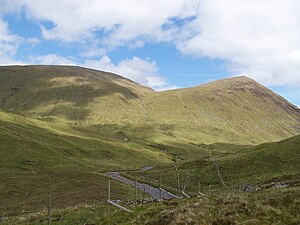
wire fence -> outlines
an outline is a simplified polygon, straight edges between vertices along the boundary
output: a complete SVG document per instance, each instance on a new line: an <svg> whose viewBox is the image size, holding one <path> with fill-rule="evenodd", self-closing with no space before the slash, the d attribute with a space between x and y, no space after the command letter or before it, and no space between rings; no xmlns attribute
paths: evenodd
<svg viewBox="0 0 300 225"><path fill-rule="evenodd" d="M14 221L19 219L24 220L24 218L37 218L45 224L48 220L48 224L58 219L59 213L65 210L83 207L101 207L104 215L121 210L119 207L112 207L107 203L110 199L112 203L116 203L128 207L134 206L134 203L138 202L143 204L144 200L148 197L145 193L139 191L138 195L134 195L133 191L129 191L125 193L119 190L119 185L115 185L117 181L112 182L112 188L103 189L103 187L95 186L83 188L65 193L63 189L60 194L37 196L32 200L29 199L21 202L13 203L6 203L0 201L0 224L3 222L10 225L10 221Z"/></svg>
<svg viewBox="0 0 300 225"><path fill-rule="evenodd" d="M45 196L35 197L41 199L33 200L28 200L21 202L13 204L5 204L0 202L0 222L7 222L13 218L19 217L19 218L28 216L31 214L39 214L47 221L49 216L48 214L54 211L76 207L86 205L93 206L97 205L101 205L105 206L106 204L107 192L103 191L99 192L98 187L94 186L62 194Z"/></svg>
<svg viewBox="0 0 300 225"><path fill-rule="evenodd" d="M31 214L38 214L45 221L49 221L48 224L55 218L51 218L51 213L60 210L82 206L102 206L103 208L107 208L106 213L113 211L120 210L113 207L113 208L107 204L109 199L114 203L119 199L120 195L118 194L119 190L115 187L114 187L110 196L110 184L108 190L100 189L96 185L65 193L61 189L61 194L51 195L46 195L38 197L36 196L34 200L28 200L13 204L5 204L0 202L0 223L3 221L8 221L12 218L20 217L21 216L25 217ZM175 195L181 194L181 197L189 197L200 195L207 195L241 192L246 187L238 186L234 186L219 188L213 188L209 185L199 186L199 190L188 190L183 193L178 193L177 189L171 186L164 184L159 184L159 187L168 191ZM152 199L144 193L140 193L138 197L133 195L128 199L120 204L126 207L129 205L136 205L138 202L142 204L147 203L146 199ZM156 180L152 179L151 182L153 187Z"/></svg>

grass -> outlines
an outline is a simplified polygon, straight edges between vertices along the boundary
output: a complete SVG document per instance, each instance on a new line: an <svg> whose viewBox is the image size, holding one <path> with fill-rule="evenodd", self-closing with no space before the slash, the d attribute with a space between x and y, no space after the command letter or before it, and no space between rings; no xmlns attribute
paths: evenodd
<svg viewBox="0 0 300 225"><path fill-rule="evenodd" d="M54 212L53 215L54 220L51 224L81 224L85 223L90 224L145 224L149 225L170 224L216 224L220 225L233 224L297 224L300 222L299 211L299 203L300 199L299 192L299 187L282 189L272 189L264 190L254 193L222 193L188 199L178 200L171 200L158 203L153 203L133 208L134 214L127 213L116 209L110 216L107 212L107 207L100 205L92 205L80 206ZM45 224L46 213L40 213L21 218L17 218L9 224L17 224L21 222L24 224Z"/></svg>
<svg viewBox="0 0 300 225"><path fill-rule="evenodd" d="M19 114L5 111L0 111L2 116L0 120L0 189L1 205L6 206L2 211L0 208L0 212L3 216L7 213L16 214L23 210L36 210L42 208L48 200L48 195L59 196L75 192L75 194L59 199L62 201L59 205L65 207L87 201L89 202L94 201L103 202L107 197L107 178L103 175L107 171L125 169L138 169L147 164L159 164L169 161L168 157L158 149L144 146L133 142L124 144L122 141L112 141L104 138L104 140L98 139L87 133L74 132L66 128L62 133L53 125L49 124L50 129L47 128L47 123ZM133 191L133 189L120 184L116 184L119 195L115 196L118 199L122 198ZM21 204L21 208L13 206ZM89 191L86 197L85 190ZM30 202L38 202L33 204Z"/></svg>
<svg viewBox="0 0 300 225"><path fill-rule="evenodd" d="M191 88L180 89L155 93L147 96L144 103L149 109L147 120L155 126L159 126L166 139L168 134L170 140L172 137L181 141L190 141L196 143L204 143L209 144L219 142L223 143L246 144L257 144L270 141L278 141L299 134L299 109L271 91L248 78L241 77L219 81Z"/></svg>
<svg viewBox="0 0 300 225"><path fill-rule="evenodd" d="M299 185L299 136L276 143L263 144L258 146L219 144L206 145L202 144L183 143L179 144L174 143L160 144L137 138L124 142L120 133L116 133L119 127L107 128L110 132L102 130L103 136L97 139L97 131L85 132L84 128L72 130L66 126L62 129L57 128L55 124L51 124L19 114L5 111L1 111L2 115L0 122L0 139L2 144L0 148L1 161L0 192L2 204L7 207L1 210L1 215L16 215L22 213L41 211L47 204L49 193L56 199L56 208L72 207L85 203L89 206L95 203L102 203L106 199L107 179L102 173L111 170L136 170L145 165L155 165L155 169L138 174L140 180L157 186L159 176L162 175L163 187L176 193L176 188L175 172L169 160L176 155L182 159L182 165L181 176L183 177L190 168L196 168L196 174L187 190L188 193L193 194L198 190L198 181L201 180L201 191L208 194L208 183L210 183L210 193L220 189L221 185L214 166L210 159L216 158L225 181L231 187L243 182L247 182L261 186L265 186L273 182L282 181L294 186ZM116 199L126 199L133 194L132 188L116 183ZM127 175L132 176L137 172L128 172ZM58 215L61 210L57 210Z"/></svg>
<svg viewBox="0 0 300 225"><path fill-rule="evenodd" d="M96 133L106 126L116 126L132 138L138 137L153 143L165 144L170 143L204 143L209 144L218 142L240 144L259 144L265 142L278 141L299 134L300 124L299 117L300 113L299 109L263 86L248 78L244 77L233 78L195 87L161 92L155 92L148 88L116 75L95 70L66 66L33 66L17 67L11 66L9 67L0 67L0 77L2 81L0 85L0 105L2 109L8 109L58 124L63 126L67 124L77 128L89 130L93 128Z"/></svg>
<svg viewBox="0 0 300 225"><path fill-rule="evenodd" d="M299 162L300 156L300 136L296 136L276 143L268 143L253 147L241 146L230 147L234 150L231 151L225 148L227 145L223 148L223 151L217 150L221 145L203 146L208 149L212 149L220 154L203 155L195 156L181 160L180 173L181 181L184 180L189 170L194 170L193 178L187 189L188 192L193 193L197 192L199 188L199 180L202 191L207 192L209 187L213 190L222 188L223 186L217 173L216 166L212 163L212 158L215 158L224 181L230 187L237 187L238 184L249 183L259 186L263 186L267 183L276 182L285 182L294 185L299 185L300 181L300 166ZM172 164L155 167L151 171L139 172L126 172L127 176L132 177L137 175L141 181L153 184L158 186L159 177L161 177L163 186L175 192L177 187L176 171Z"/></svg>
<svg viewBox="0 0 300 225"><path fill-rule="evenodd" d="M193 198L188 200L178 200L168 201L157 204L153 204L137 211L134 216L123 213L116 213L112 219L107 217L100 224L173 224L297 224L300 222L299 213L299 187L286 190L274 190L264 191L255 194L251 193L247 194L228 194L214 195L206 197Z"/></svg>
<svg viewBox="0 0 300 225"><path fill-rule="evenodd" d="M0 74L0 174L0 199L3 206L0 210L1 215L13 215L24 213L22 223L46 223L44 210L49 194L53 195L58 224L71 224L76 222L98 222L103 219L109 224L123 218L125 222L140 222L143 217L150 223L158 222L162 214L148 206L137 212L136 217L128 218L117 213L116 218L111 221L101 212L104 206L99 205L106 199L107 179L105 175L106 171L126 170L129 177L138 174L141 181L156 185L161 175L165 189L176 191L175 173L171 161L177 155L182 161L181 178L191 169L195 169L195 176L187 190L190 195L198 191L198 180L203 192L219 190L222 186L211 159L215 157L226 184L232 187L240 183L247 182L263 187L278 181L289 183L293 190L299 186L299 145L300 119L300 113L298 109L279 96L250 79L243 77L224 80L196 87L162 92L155 92L148 88L116 75L77 67L59 66L26 66L24 67L0 67ZM181 210L178 204L190 207L198 201L209 206L209 214L217 217L221 212L217 205L218 198L213 196L206 199L196 199L189 201L162 203L154 206L165 212L167 218L176 221L168 211L172 205ZM114 182L114 199L132 199L133 190L124 185ZM254 211L262 209L252 205L252 196L239 195L237 201L247 201ZM145 172L135 172L145 165L154 165L155 169ZM278 141L292 136L296 137L276 143L258 144L269 141ZM191 219L203 218L191 209ZM212 223L219 223L210 216L203 219ZM20 216L8 221L19 225ZM243 214L237 221L249 218ZM182 218L188 218L187 214L183 211ZM282 215L281 208L274 208ZM226 198L223 189L221 198ZM295 218L293 213L289 211L291 218ZM42 216L35 212L44 212ZM288 218L284 220L293 223ZM267 196L269 192L263 192Z"/></svg>
<svg viewBox="0 0 300 225"><path fill-rule="evenodd" d="M23 125L19 123L13 123L0 120L0 124L1 140L2 144L0 148L1 158L1 172L20 171L24 171L33 169L38 170L44 170L49 168L56 169L74 169L100 171L104 171L112 169L124 168L125 164L127 169L137 168L150 163L167 161L168 159L163 153L156 149L147 148L135 143L127 143L107 141L103 141L99 139L90 138L84 134L80 137L76 136L64 135L53 133L46 129L38 127L33 124L29 125Z"/></svg>

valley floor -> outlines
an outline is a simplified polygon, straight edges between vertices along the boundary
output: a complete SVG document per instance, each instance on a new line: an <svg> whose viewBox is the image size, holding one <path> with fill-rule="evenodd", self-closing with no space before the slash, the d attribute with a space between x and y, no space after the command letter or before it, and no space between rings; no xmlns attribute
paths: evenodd
<svg viewBox="0 0 300 225"><path fill-rule="evenodd" d="M279 142L267 143L256 146L247 146L217 143L209 145L181 141L173 142L159 140L156 142L148 140L142 136L135 136L137 131L126 130L129 139L124 140L124 134L119 132L119 127L110 127L100 130L84 130L57 123L51 123L17 114L0 111L0 223L5 224L47 224L49 201L49 194L51 197L52 224L203 224L299 224L300 150L300 135ZM109 216L106 201L108 197L108 171L115 171L132 180L137 176L139 182L156 187L162 186L167 191L178 194L178 176L181 190L188 176L190 179L184 191L193 198L180 200L175 199L157 203L142 204L135 208L133 202L135 194L134 187L112 180L111 200L120 200L120 204L134 210L133 214L124 213L112 208ZM239 187L247 183L261 190L251 193L241 193ZM288 188L278 189L269 188L280 183L287 184ZM139 199L150 198L140 190L137 195ZM148 170L140 170L145 165L156 166ZM174 159L178 159L178 174L174 166ZM199 189L206 196L197 196ZM223 181L228 188L224 188Z"/></svg>

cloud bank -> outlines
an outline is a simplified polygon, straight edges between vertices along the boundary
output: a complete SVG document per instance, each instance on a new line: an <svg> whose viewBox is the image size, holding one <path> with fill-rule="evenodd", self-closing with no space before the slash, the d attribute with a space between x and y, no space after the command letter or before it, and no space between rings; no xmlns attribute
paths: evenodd
<svg viewBox="0 0 300 225"><path fill-rule="evenodd" d="M300 87L300 44L299 40L300 36L300 2L292 0L267 0L263 1L257 0L245 1L237 0L215 1L208 0L200 2L203 4L199 8L198 17L185 27L187 33L191 33L190 38L183 40L177 42L177 47L182 53L193 55L197 57L207 57L227 60L229 71L233 74L246 74L265 84L272 85L295 85Z"/></svg>
<svg viewBox="0 0 300 225"><path fill-rule="evenodd" d="M113 64L108 56L104 56L99 60L86 60L83 66L100 70L102 70L118 74L124 76L137 82L144 85L152 87L157 90L163 90L172 88L176 88L176 86L168 86L166 80L158 74L158 68L155 61L143 60L137 57L133 57L132 59L128 59L120 61L117 65Z"/></svg>
<svg viewBox="0 0 300 225"><path fill-rule="evenodd" d="M7 62L9 65L9 62L13 63L17 63L18 62L13 59L18 50L20 43L21 45L22 39L22 38L15 35L13 35L9 32L8 25L5 21L0 18L0 62Z"/></svg>
<svg viewBox="0 0 300 225"><path fill-rule="evenodd" d="M215 0L95 0L84 1L63 0L0 0L2 6L0 10L0 62L8 61L15 62L14 56L18 50L22 37L18 37L9 33L9 29L3 18L5 14L13 13L18 14L36 23L40 26L42 38L46 40L53 40L69 46L84 46L80 56L85 58L83 64L89 67L107 70L125 75L134 80L156 88L169 86L159 72L155 62L135 57L113 64L107 54L114 49L120 46L126 46L130 48L141 48L147 43L170 43L176 47L181 54L199 58L221 59L227 62L228 72L233 75L242 74L247 75L267 85L284 85L296 87L300 87L300 2L296 0L227 0L223 1ZM54 63L64 61L71 64L70 59L62 59L58 56L50 55L46 61L41 61L45 56L35 61Z"/></svg>

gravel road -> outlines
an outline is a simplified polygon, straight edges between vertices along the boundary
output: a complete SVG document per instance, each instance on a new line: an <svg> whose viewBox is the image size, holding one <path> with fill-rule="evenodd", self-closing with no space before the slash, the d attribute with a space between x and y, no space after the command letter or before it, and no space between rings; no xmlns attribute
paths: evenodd
<svg viewBox="0 0 300 225"><path fill-rule="evenodd" d="M137 188L142 191L144 191L150 195L151 195L152 198L156 199L160 199L160 189L149 185L147 184L137 182ZM120 173L116 172L108 172L107 174L108 176L121 182L127 184L134 186L135 186L135 181L134 181L123 176ZM161 190L161 199L171 199L176 197L172 194L164 190Z"/></svg>

